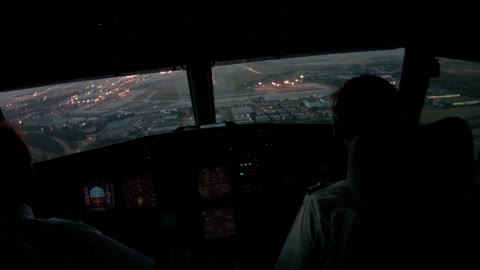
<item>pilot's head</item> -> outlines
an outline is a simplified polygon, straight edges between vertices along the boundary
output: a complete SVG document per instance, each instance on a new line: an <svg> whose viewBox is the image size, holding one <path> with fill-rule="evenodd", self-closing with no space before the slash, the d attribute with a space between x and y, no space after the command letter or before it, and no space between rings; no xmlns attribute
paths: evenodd
<svg viewBox="0 0 480 270"><path fill-rule="evenodd" d="M0 121L0 204L0 208L3 208L18 204L18 203L27 201L29 197L29 192L32 186L33 178L31 163L31 155L22 137L8 121Z"/></svg>
<svg viewBox="0 0 480 270"><path fill-rule="evenodd" d="M343 138L346 142L350 142L355 137L362 134L378 134L384 132L384 130L397 124L398 106L398 91L390 82L380 77L372 75L363 75L349 80L334 93L333 98L332 109L334 116L334 127L335 135Z"/></svg>

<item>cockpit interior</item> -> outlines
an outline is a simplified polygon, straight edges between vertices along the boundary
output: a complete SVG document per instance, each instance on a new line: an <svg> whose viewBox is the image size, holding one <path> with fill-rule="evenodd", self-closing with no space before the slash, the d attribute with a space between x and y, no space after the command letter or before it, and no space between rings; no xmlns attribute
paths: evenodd
<svg viewBox="0 0 480 270"><path fill-rule="evenodd" d="M1 19L4 44L3 73L0 89L0 107L5 118L21 131L31 151L36 179L31 206L37 218L58 217L82 221L93 226L105 234L155 259L159 269L272 269L306 193L311 186L331 184L347 177L347 152L342 141L335 136L332 125L331 94L350 78L364 74L378 75L399 89L403 99L402 113L412 126L425 125L454 115L467 121L472 131L476 157L480 138L480 56L474 40L450 29L440 36L436 28L417 37L411 28L394 21L386 31L379 31L373 25L381 25L390 18L371 11L366 16L354 15L347 21L339 21L338 14L327 14L305 7L254 7L237 3L229 7L183 0L181 4L171 3L100 7L90 6L46 8L21 11L19 6L11 16ZM438 62L440 69L435 71L432 64Z"/></svg>

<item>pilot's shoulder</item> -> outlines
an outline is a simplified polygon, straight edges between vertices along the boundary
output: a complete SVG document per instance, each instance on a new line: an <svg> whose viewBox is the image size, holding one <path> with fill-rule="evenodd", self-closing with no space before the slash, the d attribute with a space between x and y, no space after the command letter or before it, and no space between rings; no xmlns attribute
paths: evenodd
<svg viewBox="0 0 480 270"><path fill-rule="evenodd" d="M328 186L329 184L325 182L317 182L317 183L309 187L308 186L307 193L307 194L311 194Z"/></svg>
<svg viewBox="0 0 480 270"><path fill-rule="evenodd" d="M324 195L335 193L344 193L345 191L349 191L350 187L348 181L344 180L340 180L342 181L334 182L319 182L314 185L309 187L307 191L307 195L318 194L326 194Z"/></svg>

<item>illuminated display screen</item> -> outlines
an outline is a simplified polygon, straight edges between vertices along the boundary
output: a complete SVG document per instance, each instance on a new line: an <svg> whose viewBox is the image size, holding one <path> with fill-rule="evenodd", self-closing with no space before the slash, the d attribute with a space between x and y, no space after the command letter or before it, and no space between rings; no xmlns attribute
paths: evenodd
<svg viewBox="0 0 480 270"><path fill-rule="evenodd" d="M144 175L142 176L133 176L124 178L123 187L124 196L125 200L125 208L154 208L157 206L157 202L154 183L151 175Z"/></svg>
<svg viewBox="0 0 480 270"><path fill-rule="evenodd" d="M201 213L202 215L204 231L204 235L205 239L209 239L222 238L230 236L236 235L236 230L234 214L232 208L210 208L205 210Z"/></svg>
<svg viewBox="0 0 480 270"><path fill-rule="evenodd" d="M84 191L85 205L88 210L97 211L104 211L114 207L114 200L113 187L112 182L108 179L102 179L102 180L89 183L84 186Z"/></svg>
<svg viewBox="0 0 480 270"><path fill-rule="evenodd" d="M200 195L203 199L211 200L216 199L221 199L226 197L230 195L232 191L232 183L230 174L228 168L224 167L217 167L213 168L204 168L199 171L198 176L198 180L199 184L198 187L198 191Z"/></svg>

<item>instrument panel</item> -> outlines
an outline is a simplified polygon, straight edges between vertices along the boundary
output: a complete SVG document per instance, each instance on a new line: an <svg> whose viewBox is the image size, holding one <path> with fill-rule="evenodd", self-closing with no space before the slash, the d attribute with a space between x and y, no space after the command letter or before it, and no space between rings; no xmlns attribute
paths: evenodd
<svg viewBox="0 0 480 270"><path fill-rule="evenodd" d="M153 136L35 164L38 187L33 207L37 218L62 217L78 219L97 228L105 234L156 259L162 268L173 269L185 267L195 269L243 269L272 268L308 187L320 179L342 179L344 171L337 165L346 163L338 153L343 143L334 141L330 126L319 125L289 126L252 125L246 126L193 131ZM63 171L79 171L66 180ZM65 168L61 172L54 168Z"/></svg>

